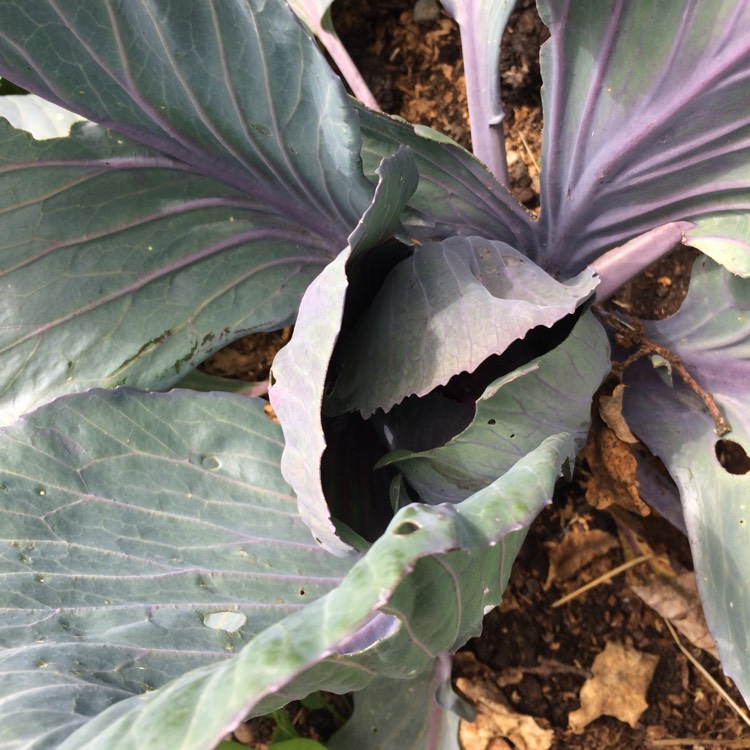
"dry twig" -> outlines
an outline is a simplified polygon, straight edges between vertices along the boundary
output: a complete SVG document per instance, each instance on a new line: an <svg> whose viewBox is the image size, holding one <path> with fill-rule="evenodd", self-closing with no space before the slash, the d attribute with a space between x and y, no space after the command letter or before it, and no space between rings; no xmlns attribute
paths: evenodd
<svg viewBox="0 0 750 750"><path fill-rule="evenodd" d="M700 663L683 645L678 636L674 628L668 619L663 619L680 650L693 665L700 674L705 678L724 700L736 713L741 720L750 727L750 718L746 712L737 704L727 692Z"/></svg>
<svg viewBox="0 0 750 750"><path fill-rule="evenodd" d="M600 313L598 317L615 331L615 342L624 348L636 348L635 352L623 361L613 364L613 373L622 380L624 370L633 363L645 356L657 355L665 360L680 376L684 382L704 403L714 422L716 434L720 437L731 432L731 426L719 409L712 395L701 387L688 371L679 356L670 350L645 337L642 323L633 317L629 323L614 315L605 316Z"/></svg>
<svg viewBox="0 0 750 750"><path fill-rule="evenodd" d="M654 557L654 552L637 557L594 579L588 583L554 602L551 606L553 609L559 607L602 583L607 583L611 582L613 576L617 575L634 566L642 562L649 560Z"/></svg>

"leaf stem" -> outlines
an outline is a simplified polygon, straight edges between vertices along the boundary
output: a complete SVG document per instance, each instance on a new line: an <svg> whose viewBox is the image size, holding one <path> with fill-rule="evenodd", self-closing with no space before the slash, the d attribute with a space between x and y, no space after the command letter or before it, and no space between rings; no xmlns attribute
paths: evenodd
<svg viewBox="0 0 750 750"><path fill-rule="evenodd" d="M685 233L694 226L691 222L677 221L661 225L625 243L606 252L589 265L599 276L601 280L596 292L597 302L600 304L604 302L629 281L653 263L683 244Z"/></svg>

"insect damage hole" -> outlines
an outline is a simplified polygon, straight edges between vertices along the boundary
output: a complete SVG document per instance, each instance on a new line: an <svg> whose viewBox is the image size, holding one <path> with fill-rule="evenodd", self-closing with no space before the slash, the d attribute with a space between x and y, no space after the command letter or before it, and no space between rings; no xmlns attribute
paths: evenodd
<svg viewBox="0 0 750 750"><path fill-rule="evenodd" d="M750 472L750 459L742 445L734 441L722 438L716 441L715 446L715 452L717 459L724 470L733 475L743 475Z"/></svg>
<svg viewBox="0 0 750 750"><path fill-rule="evenodd" d="M420 525L414 522L410 521L403 521L399 526L394 529L394 533L398 535L408 535L418 531L421 527Z"/></svg>

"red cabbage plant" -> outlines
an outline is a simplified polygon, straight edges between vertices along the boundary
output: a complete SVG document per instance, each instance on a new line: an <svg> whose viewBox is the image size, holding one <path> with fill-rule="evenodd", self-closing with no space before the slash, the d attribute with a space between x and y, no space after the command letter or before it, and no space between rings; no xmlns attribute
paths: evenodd
<svg viewBox="0 0 750 750"><path fill-rule="evenodd" d="M497 73L500 38L513 3L496 0L443 0L461 27L475 156L433 131L388 117L349 97L308 32L318 32L362 99L370 101L331 28L329 3L310 0L278 0L38 0L32 5L0 0L0 73L22 87L85 118L64 137L38 141L0 119L0 266L3 282L0 348L0 503L3 554L0 576L0 748L212 748L239 723L320 689L355 693L355 714L329 747L455 748L458 700L449 688L450 655L481 629L482 615L498 603L523 537L586 438L593 394L610 371L609 335L590 309L644 267L682 243L699 249L688 297L674 317L645 325L644 336L679 357L699 389L645 356L627 369L624 413L634 432L664 462L677 486L707 618L727 673L750 696L750 476L719 461L723 449L750 452L750 6L741 0L667 2L656 0L537 0L551 36L542 51L544 121L540 220L533 220L508 193ZM281 425L267 419L262 401L236 394L173 388L205 358L234 338L296 322L294 336L275 359L270 397Z"/></svg>

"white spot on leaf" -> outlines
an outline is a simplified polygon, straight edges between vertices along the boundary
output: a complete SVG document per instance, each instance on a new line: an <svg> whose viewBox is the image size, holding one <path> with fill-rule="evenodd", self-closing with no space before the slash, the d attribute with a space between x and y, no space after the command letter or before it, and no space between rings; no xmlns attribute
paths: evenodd
<svg viewBox="0 0 750 750"><path fill-rule="evenodd" d="M239 612L221 611L223 612L216 612L205 615L203 619L204 625L215 630L220 630L231 633L237 632L247 621L247 616Z"/></svg>

